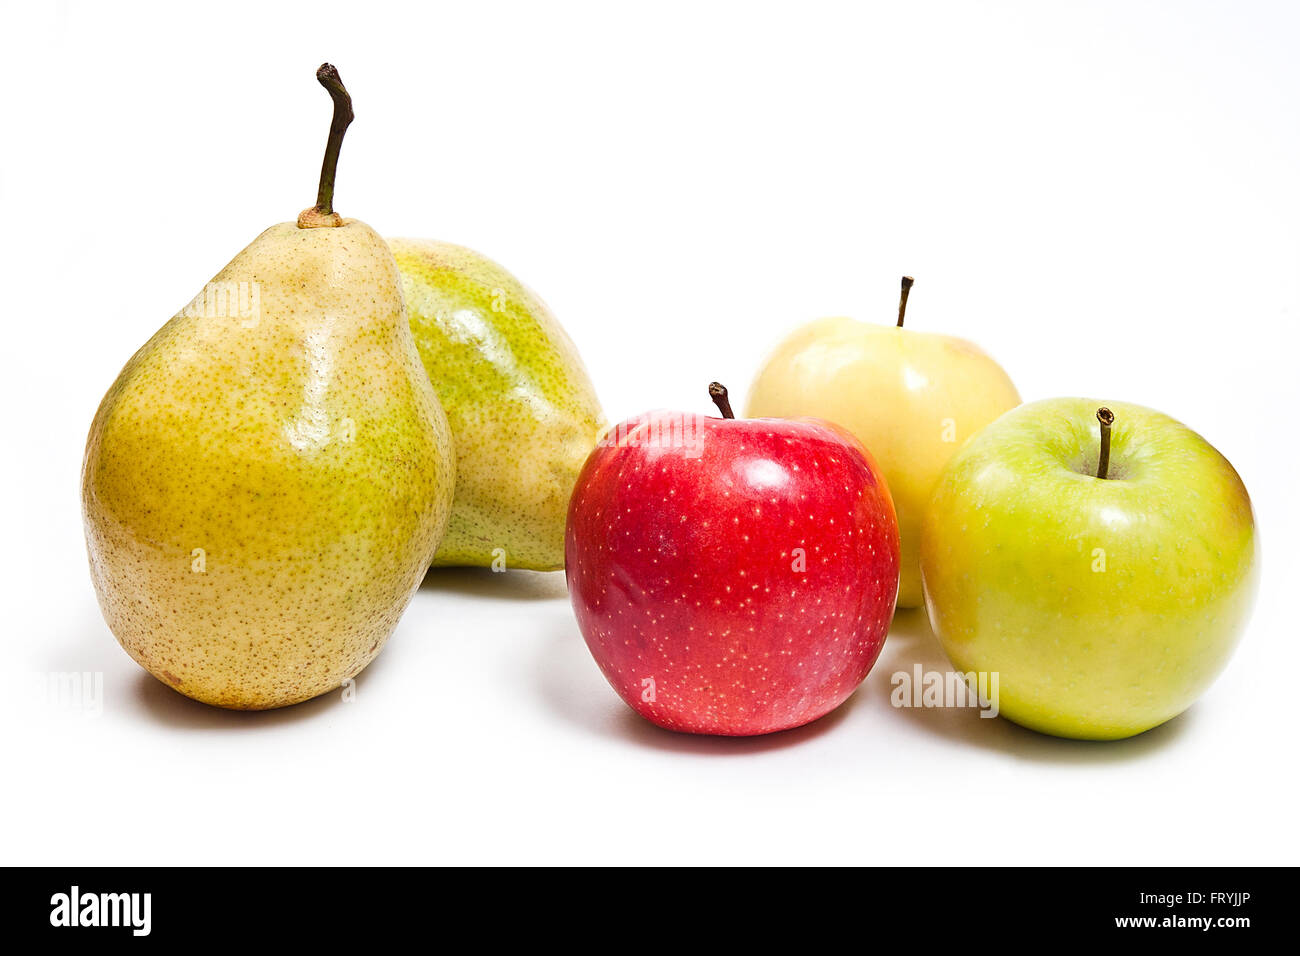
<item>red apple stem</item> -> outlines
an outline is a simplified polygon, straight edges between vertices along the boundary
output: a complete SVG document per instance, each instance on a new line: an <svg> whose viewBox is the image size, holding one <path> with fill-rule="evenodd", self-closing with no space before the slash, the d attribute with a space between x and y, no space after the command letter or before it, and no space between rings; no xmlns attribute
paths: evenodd
<svg viewBox="0 0 1300 956"><path fill-rule="evenodd" d="M328 63L323 63L316 72L317 81L327 90L333 102L333 115L322 166L316 205L300 213L297 225L301 228L329 227L342 225L342 219L333 209L333 202L337 165L342 142L348 127L354 118L350 95L344 86L336 68Z"/></svg>
<svg viewBox="0 0 1300 956"><path fill-rule="evenodd" d="M1109 408L1102 406L1097 411L1097 418L1100 424L1100 453L1097 478L1104 479L1108 478L1111 439L1111 429L1115 419L1113 412Z"/></svg>
<svg viewBox="0 0 1300 956"><path fill-rule="evenodd" d="M735 416L729 401L728 394L728 390L718 382L714 382L709 385L709 393L710 397L721 413L724 419L734 419Z"/></svg>
<svg viewBox="0 0 1300 956"><path fill-rule="evenodd" d="M907 276L903 276L901 282L901 289L897 322L897 327L901 328L904 324L905 315L909 294L914 282L913 277Z"/></svg>

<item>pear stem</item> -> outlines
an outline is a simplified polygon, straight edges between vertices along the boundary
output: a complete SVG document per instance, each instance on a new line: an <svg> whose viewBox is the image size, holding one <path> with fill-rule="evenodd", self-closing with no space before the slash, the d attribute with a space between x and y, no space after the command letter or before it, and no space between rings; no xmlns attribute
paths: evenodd
<svg viewBox="0 0 1300 956"><path fill-rule="evenodd" d="M1115 419L1113 412L1108 407L1100 407L1097 411L1097 418L1100 424L1100 454L1097 474L1096 478L1103 479L1108 478L1111 439L1111 428Z"/></svg>
<svg viewBox="0 0 1300 956"><path fill-rule="evenodd" d="M342 141L349 125L354 118L350 96L343 84L336 68L328 63L323 63L316 72L317 79L330 95L333 102L334 111L321 170L316 205L300 214L297 225L301 228L342 225L342 219L333 209L336 170Z"/></svg>
<svg viewBox="0 0 1300 956"><path fill-rule="evenodd" d="M907 304L910 291L914 282L913 277L907 276L903 276L901 282L901 289L897 322L896 327L900 328L904 326L904 321Z"/></svg>
<svg viewBox="0 0 1300 956"><path fill-rule="evenodd" d="M724 419L734 419L735 416L729 401L727 389L718 382L714 382L709 385L709 393L710 397L721 413Z"/></svg>

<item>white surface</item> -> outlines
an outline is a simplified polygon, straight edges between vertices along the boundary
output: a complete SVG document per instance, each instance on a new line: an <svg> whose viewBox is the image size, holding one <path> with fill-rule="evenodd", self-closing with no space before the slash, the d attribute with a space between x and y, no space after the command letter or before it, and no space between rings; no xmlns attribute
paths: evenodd
<svg viewBox="0 0 1300 956"><path fill-rule="evenodd" d="M5 106L0 245L5 297L5 638L12 692L2 694L4 862L55 863L489 862L1298 863L1295 794L1296 557L1297 267L1300 263L1300 10L1286 3L802 4L656 4L626 13L599 5L355 4L278 13L278 5L167 6L127 14L107 4L5 5L0 50ZM901 620L864 688L838 713L802 731L747 742L670 736L637 720L605 684L574 626L561 576L448 572L426 584L349 705L332 696L279 713L229 714L180 698L135 667L102 624L87 574L77 500L83 437L98 401L127 357L255 234L312 203L329 107L311 72L323 58L337 64L357 103L339 171L338 207L388 233L464 242L503 262L546 298L581 347L612 420L659 406L707 408L706 382L721 378L740 398L764 354L794 323L832 312L891 322L901 273L916 275L908 324L972 337L1003 362L1027 399L1076 393L1149 403L1199 429L1237 465L1254 497L1265 553L1256 617L1228 670L1194 709L1162 729L1110 746L1052 740L965 712L891 710L889 673L939 654L922 619ZM38 706L24 687L60 671L103 671L105 704L99 718Z"/></svg>

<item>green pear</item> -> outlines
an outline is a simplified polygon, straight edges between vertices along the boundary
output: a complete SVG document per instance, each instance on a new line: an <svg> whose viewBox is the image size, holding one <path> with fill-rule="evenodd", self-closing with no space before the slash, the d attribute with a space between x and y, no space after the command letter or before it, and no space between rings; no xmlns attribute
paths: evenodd
<svg viewBox="0 0 1300 956"><path fill-rule="evenodd" d="M449 418L456 450L457 478L450 525L433 562L436 566L462 565L550 570L563 568L566 509L580 470L604 429L601 407L577 349L543 301L500 265L465 247L429 240L391 239L417 349Z"/></svg>
<svg viewBox="0 0 1300 956"><path fill-rule="evenodd" d="M416 353L402 299L396 263L382 238L365 223L340 217L331 207L338 144L351 116L350 99L328 63L317 75L334 99L335 113L317 206L262 233L131 358L102 401L89 433L82 474L83 513L92 577L107 624L126 651L155 677L191 698L232 709L263 709L289 705L337 688L376 657L419 585L449 519L454 483L454 452L448 423Z"/></svg>

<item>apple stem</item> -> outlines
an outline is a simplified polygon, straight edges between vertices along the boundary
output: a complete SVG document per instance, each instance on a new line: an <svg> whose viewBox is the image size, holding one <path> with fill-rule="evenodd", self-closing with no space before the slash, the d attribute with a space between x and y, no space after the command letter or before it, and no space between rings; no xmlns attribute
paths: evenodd
<svg viewBox="0 0 1300 956"><path fill-rule="evenodd" d="M1109 467L1111 436L1111 428L1115 419L1113 412L1108 408L1103 406L1097 410L1097 418L1100 424L1100 455L1097 474L1098 479L1107 479Z"/></svg>
<svg viewBox="0 0 1300 956"><path fill-rule="evenodd" d="M718 382L714 382L709 385L709 393L710 397L721 413L724 419L734 419L735 416L729 401L727 389Z"/></svg>
<svg viewBox="0 0 1300 956"><path fill-rule="evenodd" d="M342 219L332 208L338 159L342 142L347 129L354 117L350 95L344 86L336 68L328 63L323 63L316 72L317 81L330 93L334 110L321 171L316 205L300 214L297 225L301 228L342 225Z"/></svg>
<svg viewBox="0 0 1300 956"><path fill-rule="evenodd" d="M913 277L907 276L903 276L901 282L901 289L897 322L896 327L901 328L904 324L905 314L910 290L914 282Z"/></svg>

